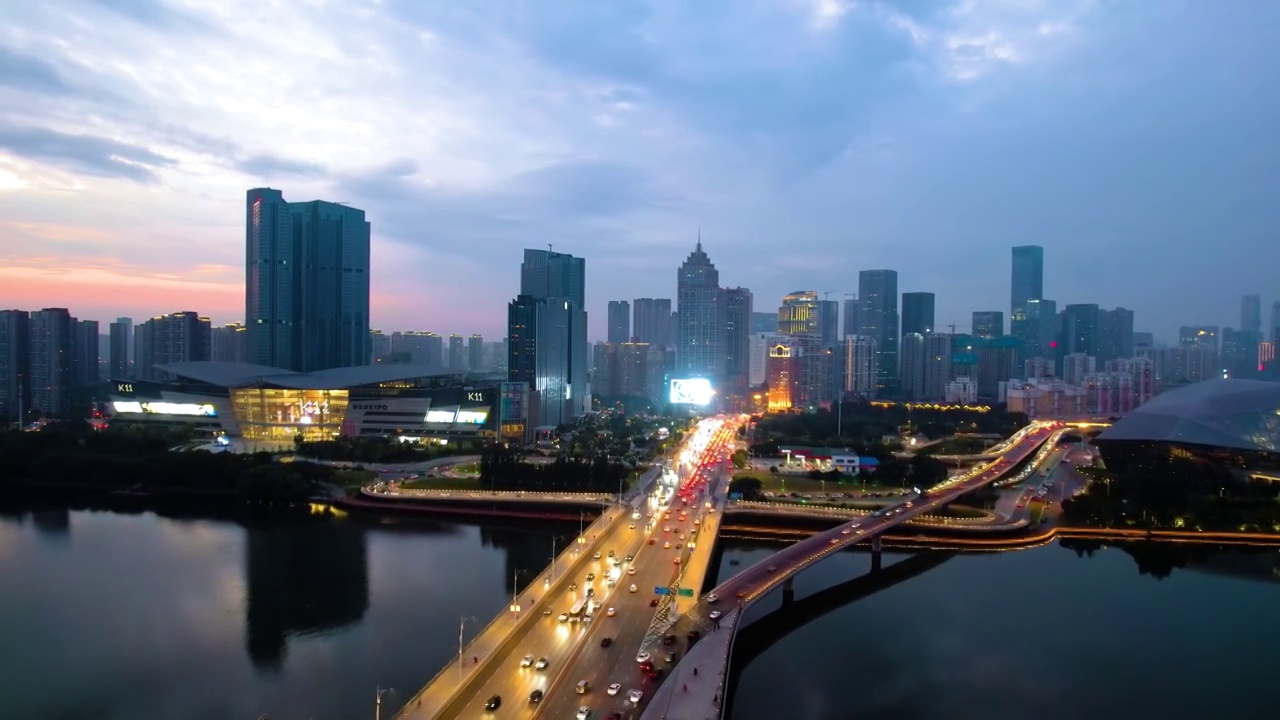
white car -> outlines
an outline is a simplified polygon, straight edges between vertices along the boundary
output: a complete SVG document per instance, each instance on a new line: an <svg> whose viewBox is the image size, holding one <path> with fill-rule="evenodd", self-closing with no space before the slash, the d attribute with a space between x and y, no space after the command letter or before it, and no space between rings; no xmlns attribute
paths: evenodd
<svg viewBox="0 0 1280 720"><path fill-rule="evenodd" d="M636 571L634 567L630 567L629 569L628 567L627 574L629 575L633 575L637 572Z"/></svg>
<svg viewBox="0 0 1280 720"><path fill-rule="evenodd" d="M527 655L523 657L521 663L521 667L526 668L530 667L534 662L534 655Z"/></svg>
<svg viewBox="0 0 1280 720"><path fill-rule="evenodd" d="M717 593L711 593L706 596L706 601L710 603L716 603L719 599Z"/></svg>
<svg viewBox="0 0 1280 720"><path fill-rule="evenodd" d="M722 615L721 611L717 610L714 610L710 612L708 617L713 621L719 619Z"/></svg>
<svg viewBox="0 0 1280 720"><path fill-rule="evenodd" d="M569 615L566 613L561 613L558 617L558 622L562 623L566 623L569 619Z"/></svg>
<svg viewBox="0 0 1280 720"><path fill-rule="evenodd" d="M636 657L636 662L642 664L650 660L651 656L650 653L641 651Z"/></svg>
<svg viewBox="0 0 1280 720"><path fill-rule="evenodd" d="M610 696L616 696L621 690L621 685L618 683L613 683L608 686L606 693Z"/></svg>
<svg viewBox="0 0 1280 720"><path fill-rule="evenodd" d="M534 666L538 670L542 670L546 669L549 665L549 660L544 657L539 659L538 659Z"/></svg>
<svg viewBox="0 0 1280 720"><path fill-rule="evenodd" d="M635 584L631 584L629 587L629 592L633 593L637 592L638 588Z"/></svg>
<svg viewBox="0 0 1280 720"><path fill-rule="evenodd" d="M616 613L615 608L611 607L609 607L606 612L607 617L614 617Z"/></svg>
<svg viewBox="0 0 1280 720"><path fill-rule="evenodd" d="M598 560L602 557L601 553L597 551L593 556L593 559Z"/></svg>
<svg viewBox="0 0 1280 720"><path fill-rule="evenodd" d="M633 689L629 694L629 698L630 702L639 704L643 697L643 692L638 689Z"/></svg>
<svg viewBox="0 0 1280 720"><path fill-rule="evenodd" d="M591 709L585 706L581 706L577 711L575 715L575 720L589 720L591 713Z"/></svg>

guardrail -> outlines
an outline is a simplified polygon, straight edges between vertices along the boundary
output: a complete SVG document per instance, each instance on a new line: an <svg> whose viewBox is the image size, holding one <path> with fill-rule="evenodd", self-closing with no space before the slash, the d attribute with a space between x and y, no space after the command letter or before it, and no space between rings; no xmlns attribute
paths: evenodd
<svg viewBox="0 0 1280 720"><path fill-rule="evenodd" d="M840 517L869 516L876 511L857 508L837 508L826 506L817 506L801 507L791 504L741 500L732 502L725 512L734 512L738 507L747 510L755 509L783 513ZM918 522L925 524L986 524L999 518L993 513L987 513L987 517L975 518L955 518L932 514L919 515L907 521L908 524Z"/></svg>

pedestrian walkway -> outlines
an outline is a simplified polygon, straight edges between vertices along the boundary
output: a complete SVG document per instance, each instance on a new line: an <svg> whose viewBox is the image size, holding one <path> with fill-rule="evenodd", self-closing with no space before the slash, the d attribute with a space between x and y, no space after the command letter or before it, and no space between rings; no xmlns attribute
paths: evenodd
<svg viewBox="0 0 1280 720"><path fill-rule="evenodd" d="M727 671L737 619L741 610L736 608L720 619L719 629L707 632L679 661L669 676L659 688L641 716L641 720L720 720L724 701L725 675Z"/></svg>

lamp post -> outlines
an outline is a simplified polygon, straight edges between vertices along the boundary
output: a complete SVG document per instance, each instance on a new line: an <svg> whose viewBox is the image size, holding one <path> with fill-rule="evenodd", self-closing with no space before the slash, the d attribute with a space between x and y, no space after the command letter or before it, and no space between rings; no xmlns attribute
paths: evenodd
<svg viewBox="0 0 1280 720"><path fill-rule="evenodd" d="M459 676L462 677L465 666L463 657L464 645L464 633L465 621L469 616L460 616L458 647ZM474 617L470 618L474 620Z"/></svg>
<svg viewBox="0 0 1280 720"><path fill-rule="evenodd" d="M383 695L394 690L391 688L382 688L379 686L376 691L375 720L380 720L381 716L381 703Z"/></svg>
<svg viewBox="0 0 1280 720"><path fill-rule="evenodd" d="M556 538L553 534L551 541L552 545L551 550L551 555L549 575L544 581L544 589L549 589L551 584L554 580L556 560Z"/></svg>
<svg viewBox="0 0 1280 720"><path fill-rule="evenodd" d="M514 617L518 617L521 610L521 607L518 600L518 578L521 570L517 569L513 569L513 595L511 604L509 608Z"/></svg>

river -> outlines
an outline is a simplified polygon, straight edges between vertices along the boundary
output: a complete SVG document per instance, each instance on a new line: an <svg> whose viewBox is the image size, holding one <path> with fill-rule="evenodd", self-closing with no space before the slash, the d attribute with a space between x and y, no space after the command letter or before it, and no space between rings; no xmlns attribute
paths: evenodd
<svg viewBox="0 0 1280 720"><path fill-rule="evenodd" d="M469 636L507 604L514 582L533 576L578 528L553 525L331 522L239 522L103 512L53 510L0 516L0 718L23 720L250 720L266 713L276 720L373 718L376 688L396 688L384 697L384 718L457 655L459 627ZM1280 583L1276 582L1280 552L1207 554L1168 574L1168 557L1144 557L1145 575L1131 554L1110 548L1084 555L1056 545L1024 552L950 557L910 579L815 618L734 669L742 674L733 703L735 720L1032 716L1040 718L1275 718L1268 682L1280 674ZM867 572L866 554L844 553L798 579L796 597ZM751 542L727 540L721 570L749 563L769 550ZM780 604L779 595L753 613L761 617Z"/></svg>

